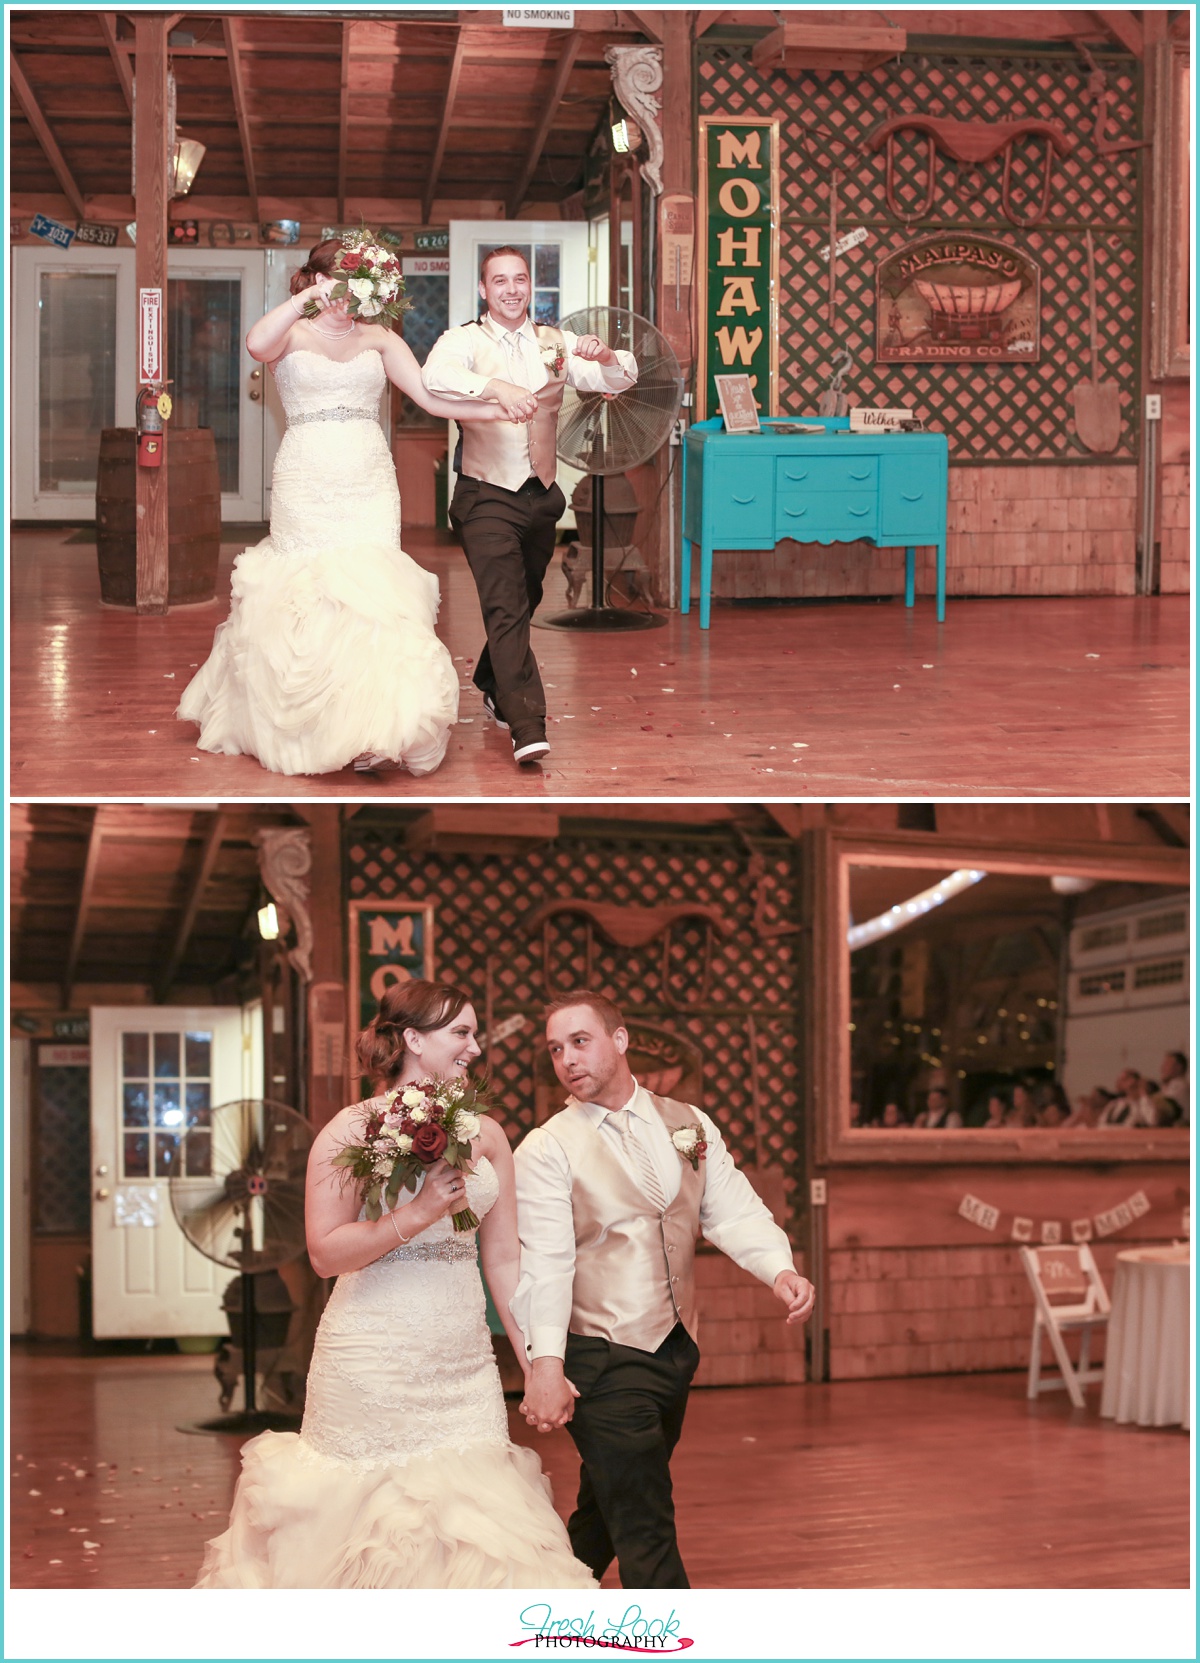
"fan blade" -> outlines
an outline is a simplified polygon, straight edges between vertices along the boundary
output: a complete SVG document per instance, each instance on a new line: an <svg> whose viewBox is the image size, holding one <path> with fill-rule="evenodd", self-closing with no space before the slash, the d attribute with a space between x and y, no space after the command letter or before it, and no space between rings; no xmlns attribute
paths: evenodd
<svg viewBox="0 0 1200 1663"><path fill-rule="evenodd" d="M616 398L565 389L557 439L557 453L561 460L586 473L619 474L653 457L669 439L682 402L684 383L677 359L663 336L649 321L624 308L588 307L563 318L560 327L577 334L594 334L616 349L631 351L638 362L638 382ZM602 445L596 442L596 432L602 435Z"/></svg>

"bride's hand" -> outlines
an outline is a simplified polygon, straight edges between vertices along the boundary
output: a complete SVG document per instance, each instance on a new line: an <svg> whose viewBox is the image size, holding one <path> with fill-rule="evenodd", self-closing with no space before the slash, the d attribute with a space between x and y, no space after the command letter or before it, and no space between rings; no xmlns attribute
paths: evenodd
<svg viewBox="0 0 1200 1663"><path fill-rule="evenodd" d="M448 1213L461 1211L467 1206L465 1182L462 1174L439 1159L427 1169L419 1197L424 1204L423 1211L428 1213L430 1223Z"/></svg>
<svg viewBox="0 0 1200 1663"><path fill-rule="evenodd" d="M347 297L343 297L333 301L330 297L332 290L340 279L329 276L319 276L310 287L306 294L316 300L322 311L346 312Z"/></svg>

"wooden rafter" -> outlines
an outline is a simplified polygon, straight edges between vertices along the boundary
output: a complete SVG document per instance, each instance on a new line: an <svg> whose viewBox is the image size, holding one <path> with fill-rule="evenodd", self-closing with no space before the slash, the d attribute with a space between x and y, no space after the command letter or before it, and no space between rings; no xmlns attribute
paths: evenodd
<svg viewBox="0 0 1200 1663"><path fill-rule="evenodd" d="M226 16L223 21L231 89L241 142L243 165L255 218L261 219L258 197L258 191L246 92L240 49L239 23L234 17Z"/></svg>
<svg viewBox="0 0 1200 1663"><path fill-rule="evenodd" d="M340 94L337 181L337 216L340 224L346 217L346 208L349 130L350 78L350 42L353 23L344 20L342 26L340 71Z"/></svg>
<svg viewBox="0 0 1200 1663"><path fill-rule="evenodd" d="M98 19L103 37L118 78L127 107L132 113L133 105L133 79L128 56L119 47L117 37L117 13L100 13Z"/></svg>
<svg viewBox="0 0 1200 1663"><path fill-rule="evenodd" d="M661 43L663 38L663 21L660 13L655 11L627 10L623 15L628 19L647 36L650 41L657 44Z"/></svg>
<svg viewBox="0 0 1200 1663"><path fill-rule="evenodd" d="M73 209L81 219L86 217L83 195L52 133L35 95L14 53L10 53L10 75L13 91L40 145Z"/></svg>
<svg viewBox="0 0 1200 1663"><path fill-rule="evenodd" d="M86 930L104 832L101 809L97 808L93 812L83 870L81 877L74 925L63 974L61 993L62 1009L69 1009L81 950Z"/></svg>
<svg viewBox="0 0 1200 1663"><path fill-rule="evenodd" d="M583 42L583 33L577 30L568 34L559 57L552 90L534 134L519 178L509 197L507 214L509 219L514 219L526 195L563 97L572 71Z"/></svg>
<svg viewBox="0 0 1200 1663"><path fill-rule="evenodd" d="M429 224L450 128L453 108L467 43L466 33L461 27L456 36L438 134L422 204L422 216L424 223Z"/></svg>
<svg viewBox="0 0 1200 1663"><path fill-rule="evenodd" d="M1134 13L1127 10L1102 9L1091 12L1093 16L1116 42L1140 60L1144 53L1144 37L1142 24Z"/></svg>
<svg viewBox="0 0 1200 1663"><path fill-rule="evenodd" d="M156 997L159 1003L164 1001L175 979L192 934L201 904L224 840L227 821L224 811L218 811L214 815L206 833L199 862L191 881L172 947L156 988Z"/></svg>

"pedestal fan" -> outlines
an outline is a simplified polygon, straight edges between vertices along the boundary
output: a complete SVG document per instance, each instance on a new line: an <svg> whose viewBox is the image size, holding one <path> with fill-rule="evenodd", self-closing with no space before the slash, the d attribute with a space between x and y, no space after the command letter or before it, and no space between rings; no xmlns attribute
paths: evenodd
<svg viewBox="0 0 1200 1663"><path fill-rule="evenodd" d="M592 477L592 589L590 605L536 620L538 627L569 630L610 631L657 627L666 621L654 614L605 606L604 531L604 480L649 460L667 442L680 411L684 387L680 366L666 340L650 322L627 309L589 306L561 320L561 327L578 335L594 334L611 347L631 351L639 364L637 385L616 397L565 387L558 427L557 450L558 458Z"/></svg>
<svg viewBox="0 0 1200 1663"><path fill-rule="evenodd" d="M227 1414L179 1428L191 1432L230 1432L245 1436L265 1430L289 1430L298 1425L297 1417L257 1408L254 1275L276 1269L299 1256L305 1245L304 1214L305 1177L314 1130L306 1120L286 1105L268 1100L240 1099L213 1108L210 1127L193 1127L183 1139L177 1171L169 1185L173 1213L187 1240L211 1261L240 1272L245 1406L243 1412ZM202 1162L206 1137L209 1142L209 1175L203 1178L182 1176ZM199 1146L189 1161L189 1142Z"/></svg>

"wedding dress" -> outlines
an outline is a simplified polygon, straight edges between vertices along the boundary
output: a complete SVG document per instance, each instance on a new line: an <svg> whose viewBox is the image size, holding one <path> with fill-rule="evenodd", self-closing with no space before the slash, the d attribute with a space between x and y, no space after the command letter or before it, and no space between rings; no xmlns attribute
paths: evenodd
<svg viewBox="0 0 1200 1663"><path fill-rule="evenodd" d="M228 1531L208 1543L198 1587L595 1588L588 1569L574 1558L535 1453L509 1441L504 1400L487 1329L474 1232L457 1234L447 1214L413 1240L365 1268L339 1277L318 1329L301 1433L263 1433L246 1444ZM499 1181L485 1156L467 1179L468 1204L481 1219L498 1198Z"/></svg>
<svg viewBox="0 0 1200 1663"><path fill-rule="evenodd" d="M240 554L233 568L231 614L216 630L211 654L185 691L176 715L200 724L199 748L217 753L254 755L269 771L284 774L319 774L342 769L361 756L402 764L413 774L428 774L441 763L458 710L459 682L449 654L434 632L439 600L438 581L400 548L400 503L393 460L376 414L386 375L379 352L369 348L343 363L302 348L284 356L274 374L289 423L275 461L269 538Z"/></svg>

